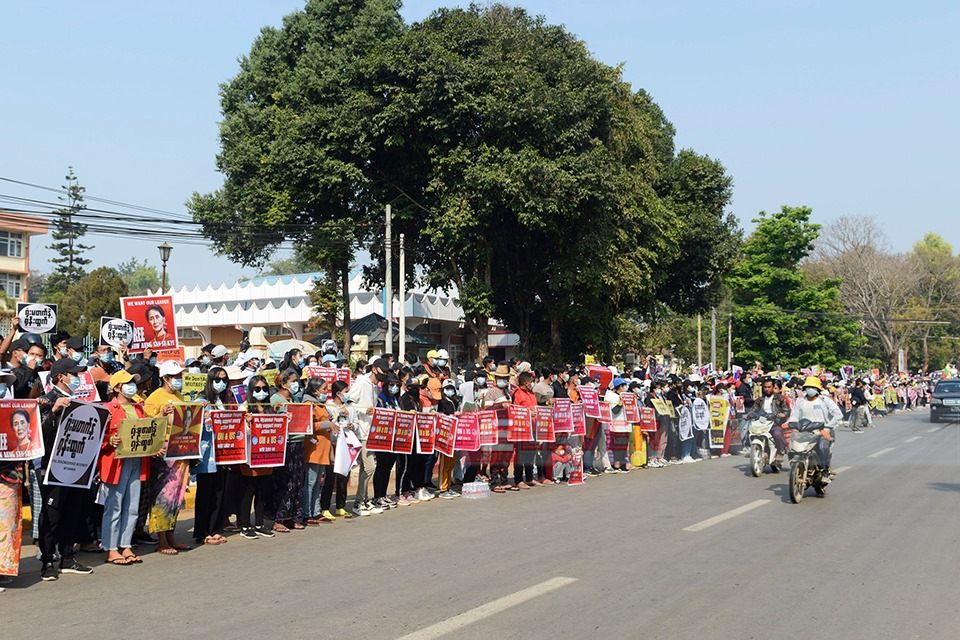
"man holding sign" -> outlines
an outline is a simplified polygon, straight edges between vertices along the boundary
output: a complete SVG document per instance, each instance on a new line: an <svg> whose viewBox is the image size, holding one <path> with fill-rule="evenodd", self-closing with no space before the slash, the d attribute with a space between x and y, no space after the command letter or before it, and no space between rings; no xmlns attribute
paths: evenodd
<svg viewBox="0 0 960 640"><path fill-rule="evenodd" d="M110 376L109 385L115 396L106 406L110 412L110 421L107 427L99 458L99 468L104 509L102 524L102 547L107 553L107 562L116 565L127 565L141 562L140 558L131 549L133 535L136 525L142 483L148 479L150 470L150 458L144 454L153 450L141 444L138 431L136 442L132 442L133 433L120 434L120 426L124 421L144 419L143 407L133 401L140 379L138 375L132 375L124 369ZM122 448L136 456L141 447L145 449L143 457L118 457ZM163 434L152 434L152 442L158 443L162 448ZM162 420L162 426L166 427L166 420Z"/></svg>

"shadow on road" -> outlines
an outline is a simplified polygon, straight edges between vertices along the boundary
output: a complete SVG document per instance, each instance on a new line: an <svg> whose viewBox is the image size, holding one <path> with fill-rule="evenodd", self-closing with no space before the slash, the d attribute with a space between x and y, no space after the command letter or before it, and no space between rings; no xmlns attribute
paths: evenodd
<svg viewBox="0 0 960 640"><path fill-rule="evenodd" d="M941 491L949 491L960 492L960 483L953 483L938 482L934 483L930 483L931 488Z"/></svg>
<svg viewBox="0 0 960 640"><path fill-rule="evenodd" d="M767 487L767 491L770 491L780 498L782 502L789 504L791 503L788 487L786 480L788 476L781 474L784 479L784 482L776 484L772 484Z"/></svg>

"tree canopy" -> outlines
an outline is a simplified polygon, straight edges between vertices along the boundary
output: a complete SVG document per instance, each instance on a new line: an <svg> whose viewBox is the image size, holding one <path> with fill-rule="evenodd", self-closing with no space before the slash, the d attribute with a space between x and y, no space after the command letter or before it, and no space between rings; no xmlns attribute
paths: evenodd
<svg viewBox="0 0 960 640"><path fill-rule="evenodd" d="M128 286L117 271L109 267L101 267L92 271L69 287L60 300L58 320L60 328L72 335L86 336L99 336L100 328L100 320L102 316L119 317L121 312L120 298L129 294Z"/></svg>

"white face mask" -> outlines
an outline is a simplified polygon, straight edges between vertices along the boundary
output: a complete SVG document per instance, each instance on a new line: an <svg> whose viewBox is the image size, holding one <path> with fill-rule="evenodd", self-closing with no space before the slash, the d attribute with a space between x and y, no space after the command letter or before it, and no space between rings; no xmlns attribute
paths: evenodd
<svg viewBox="0 0 960 640"><path fill-rule="evenodd" d="M810 398L814 398L819 395L819 391L817 389L813 388L807 388L805 391L807 397Z"/></svg>
<svg viewBox="0 0 960 640"><path fill-rule="evenodd" d="M508 387L510 381L502 379L498 379L496 385L497 383L497 387L503 389Z"/></svg>

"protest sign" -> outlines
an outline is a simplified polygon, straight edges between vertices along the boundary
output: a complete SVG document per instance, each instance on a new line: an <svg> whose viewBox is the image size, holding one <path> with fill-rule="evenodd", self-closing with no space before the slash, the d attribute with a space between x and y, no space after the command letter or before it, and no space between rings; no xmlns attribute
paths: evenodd
<svg viewBox="0 0 960 640"><path fill-rule="evenodd" d="M391 409L379 408L375 408L371 421L370 431L366 444L368 451L376 451L389 452L393 450L395 427L397 412Z"/></svg>
<svg viewBox="0 0 960 640"><path fill-rule="evenodd" d="M333 367L328 367L315 365L311 365L306 367L308 377L313 378L322 378L330 385L337 380L337 369Z"/></svg>
<svg viewBox="0 0 960 640"><path fill-rule="evenodd" d="M599 395L597 389L591 386L578 386L577 388L581 398L581 403L583 404L585 417L600 418L600 414Z"/></svg>
<svg viewBox="0 0 960 640"><path fill-rule="evenodd" d="M614 375L611 367L591 364L586 366L586 372L588 376L598 384L600 389L608 389L613 380Z"/></svg>
<svg viewBox="0 0 960 640"><path fill-rule="evenodd" d="M583 437L586 433L586 422L585 409L583 403L571 403L571 414L573 427L571 434L576 437Z"/></svg>
<svg viewBox="0 0 960 640"><path fill-rule="evenodd" d="M179 348L175 321L173 301L171 296L137 296L121 298L122 317L133 324L133 340L129 348L130 353L142 353L146 348L157 352Z"/></svg>
<svg viewBox="0 0 960 640"><path fill-rule="evenodd" d="M343 430L337 440L334 465L334 473L347 477L349 474L362 448L362 445L356 435L352 430Z"/></svg>
<svg viewBox="0 0 960 640"><path fill-rule="evenodd" d="M572 402L567 398L555 398L552 410L552 415L554 427L556 433L570 433L573 429L573 419L571 406Z"/></svg>
<svg viewBox="0 0 960 640"><path fill-rule="evenodd" d="M605 402L599 402L599 416L597 419L601 422L608 424L613 423L612 407L609 403Z"/></svg>
<svg viewBox="0 0 960 640"><path fill-rule="evenodd" d="M517 405L508 405L508 419L507 442L525 442L533 440L533 421L529 407Z"/></svg>
<svg viewBox="0 0 960 640"><path fill-rule="evenodd" d="M480 446L495 445L498 443L498 419L496 410L486 410L478 413L478 423Z"/></svg>
<svg viewBox="0 0 960 640"><path fill-rule="evenodd" d="M572 450L572 468L567 485L580 485L584 484L583 464L583 450L579 447L574 447Z"/></svg>
<svg viewBox="0 0 960 640"><path fill-rule="evenodd" d="M57 329L58 305L54 304L26 303L17 303L17 316L19 320L19 328L21 332L38 334L49 333L55 333Z"/></svg>
<svg viewBox="0 0 960 640"><path fill-rule="evenodd" d="M246 386L242 384L238 384L230 387L230 390L238 405L239 404L244 404L246 401Z"/></svg>
<svg viewBox="0 0 960 640"><path fill-rule="evenodd" d="M199 403L176 403L171 418L171 425L168 437L165 460L184 460L200 458L200 443L203 426L203 405Z"/></svg>
<svg viewBox="0 0 960 640"><path fill-rule="evenodd" d="M480 436L477 413L464 413L457 417L455 435L455 450L472 452L480 450Z"/></svg>
<svg viewBox="0 0 960 640"><path fill-rule="evenodd" d="M205 374L184 373L182 375L183 381L183 385L181 393L185 396L189 396L193 400L204 391L207 377Z"/></svg>
<svg viewBox="0 0 960 640"><path fill-rule="evenodd" d="M258 468L284 466L285 458L287 435L287 424L288 416L283 414L255 414L251 416L249 446L247 453L248 464L252 468Z"/></svg>
<svg viewBox="0 0 960 640"><path fill-rule="evenodd" d="M640 426L642 431L647 432L657 432L656 414L654 408L644 407L639 407L640 419Z"/></svg>
<svg viewBox="0 0 960 640"><path fill-rule="evenodd" d="M351 372L349 368L336 368L337 376L337 380L340 380L344 382L349 386L351 383Z"/></svg>
<svg viewBox="0 0 960 640"><path fill-rule="evenodd" d="M726 398L716 397L709 397L710 444L710 448L722 448L724 441L724 435L729 417L729 403Z"/></svg>
<svg viewBox="0 0 960 640"><path fill-rule="evenodd" d="M432 454L434 451L434 436L436 428L437 417L437 413L417 413L415 418L417 437L417 452L421 454Z"/></svg>
<svg viewBox="0 0 960 640"><path fill-rule="evenodd" d="M118 427L118 434L120 442L115 451L115 458L120 459L152 456L158 454L164 447L169 421L167 415L153 418L129 418L121 420Z"/></svg>
<svg viewBox="0 0 960 640"><path fill-rule="evenodd" d="M81 402L100 402L100 396L90 371L83 371L75 374L80 380L80 386L71 394L71 399ZM52 390L53 386L50 380L49 371L37 372L45 393L49 393Z"/></svg>
<svg viewBox="0 0 960 640"><path fill-rule="evenodd" d="M313 432L313 405L308 403L288 403L283 405L283 412L289 415L287 430L287 435L311 435Z"/></svg>
<svg viewBox="0 0 960 640"><path fill-rule="evenodd" d="M676 417L675 411L672 403L661 399L653 398L651 402L658 416L671 418Z"/></svg>
<svg viewBox="0 0 960 640"><path fill-rule="evenodd" d="M436 452L445 456L452 456L454 452L454 442L456 426L456 420L453 416L440 414L438 417L435 434L435 448Z"/></svg>
<svg viewBox="0 0 960 640"><path fill-rule="evenodd" d="M534 418L534 432L535 438L539 443L548 442L553 442L556 438L555 431L552 419L553 413L553 408L546 406L538 406L536 409L536 414Z"/></svg>
<svg viewBox="0 0 960 640"><path fill-rule="evenodd" d="M133 341L134 335L134 327L133 323L123 319L108 317L101 317L100 324L100 328L99 345L107 345L118 349L122 347L129 347Z"/></svg>
<svg viewBox="0 0 960 640"><path fill-rule="evenodd" d="M105 431L110 418L109 410L104 407L84 402L71 401L68 406L60 410L58 427L44 481L48 485L82 488L89 488L96 473L97 463Z"/></svg>
<svg viewBox="0 0 960 640"><path fill-rule="evenodd" d="M40 425L41 424L37 400L11 400L0 400L0 461L30 460L44 456L45 451Z"/></svg>
<svg viewBox="0 0 960 640"><path fill-rule="evenodd" d="M214 431L215 441L215 456L216 464L223 465L242 463L247 462L247 451L245 434L246 418L246 411L227 410L223 411L213 411L208 414Z"/></svg>
<svg viewBox="0 0 960 640"><path fill-rule="evenodd" d="M734 409L736 413L741 414L745 412L745 401L744 397L740 396L736 396L733 398L734 404Z"/></svg>
<svg viewBox="0 0 960 640"><path fill-rule="evenodd" d="M698 397L694 399L692 406L692 412L694 425L697 430L701 431L705 431L709 430L710 421L709 420L709 409L706 402L701 398Z"/></svg>
<svg viewBox="0 0 960 640"><path fill-rule="evenodd" d="M182 365L185 360L185 351L183 347L179 347L175 349L168 349L155 352L158 364L168 361L174 361L178 362Z"/></svg>
<svg viewBox="0 0 960 640"><path fill-rule="evenodd" d="M624 411L624 418L630 423L639 423L641 418L640 417L639 407L637 397L634 393L625 392L620 395Z"/></svg>
<svg viewBox="0 0 960 640"><path fill-rule="evenodd" d="M409 454L413 452L415 421L415 412L396 412L396 416L393 446L393 452L400 454Z"/></svg>

